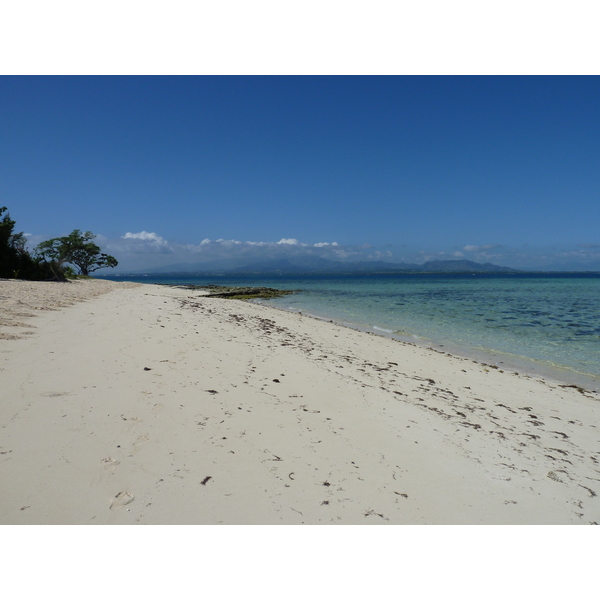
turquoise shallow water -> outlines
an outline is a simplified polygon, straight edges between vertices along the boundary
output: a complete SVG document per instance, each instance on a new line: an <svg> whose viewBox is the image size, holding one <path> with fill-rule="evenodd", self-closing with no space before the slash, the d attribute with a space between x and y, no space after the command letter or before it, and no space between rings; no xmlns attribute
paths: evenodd
<svg viewBox="0 0 600 600"><path fill-rule="evenodd" d="M569 381L586 378L600 382L600 274L488 275L426 275L404 276L266 277L239 278L223 277L161 277L127 278L146 282L167 283L216 283L226 285L262 285L284 289L299 289L298 294L261 302L284 309L296 311L420 344L442 346L449 351L543 374L550 374Z"/></svg>

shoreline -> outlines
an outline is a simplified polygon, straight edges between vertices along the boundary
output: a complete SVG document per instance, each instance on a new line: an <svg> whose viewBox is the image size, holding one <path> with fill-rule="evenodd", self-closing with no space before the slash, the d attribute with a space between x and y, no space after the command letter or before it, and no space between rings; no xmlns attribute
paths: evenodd
<svg viewBox="0 0 600 600"><path fill-rule="evenodd" d="M457 356L472 359L484 364L491 364L502 369L516 371L523 375L542 378L583 387L591 391L600 391L600 374L585 369L594 365L569 363L568 359L563 357L566 362L558 362L551 356L536 357L512 351L513 347L501 349L479 346L472 342L455 342L450 338L430 337L421 335L412 331L394 331L383 326L374 325L369 323L351 322L339 317L318 314L295 307L278 306L267 301L264 305L292 312L298 312L322 321L332 321L349 328L372 333L423 347L428 347ZM249 278L241 277L243 285L262 285L279 286L276 278L265 276ZM216 287L227 287L231 285L240 285L240 277L229 278L225 277L226 284L220 283ZM191 284L182 281L177 283L165 282L156 282L159 285L187 286ZM570 277L588 277L598 273L571 273ZM520 273L521 276L543 275L548 277L549 273ZM218 279L213 277L206 285L211 288ZM281 290L286 294L290 291L301 292L306 290L294 290L285 288ZM464 277L466 273L445 274L445 275ZM568 273L557 273L549 275L568 275ZM202 288L204 284L193 283ZM289 278L283 277L284 282ZM436 277L440 274L431 275Z"/></svg>
<svg viewBox="0 0 600 600"><path fill-rule="evenodd" d="M600 406L598 394L495 369L472 360L256 303L205 297L202 293L150 284L118 285L58 310L40 310L21 339L0 339L0 376L3 380L0 408L0 524L587 524L600 522L600 450L597 446ZM0 281L0 294L7 298L13 285Z"/></svg>
<svg viewBox="0 0 600 600"><path fill-rule="evenodd" d="M330 318L297 309L290 309L266 303L259 300L254 303L285 312L302 315L319 321L334 323L342 327L396 341L405 344L412 345L459 358L473 360L485 367L497 368L515 372L519 375L550 380L557 384L566 384L584 388L590 392L596 393L600 392L600 377L588 372L579 371L569 366L556 363L550 364L546 361L516 354L510 354L499 350L487 349L480 350L455 344L447 341L443 343L407 332L404 336L377 326L355 324L339 319Z"/></svg>

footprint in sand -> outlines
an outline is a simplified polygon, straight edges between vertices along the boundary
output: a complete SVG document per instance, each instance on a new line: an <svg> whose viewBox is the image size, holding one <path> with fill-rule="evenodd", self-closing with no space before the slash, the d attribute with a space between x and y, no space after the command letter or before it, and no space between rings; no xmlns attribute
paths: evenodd
<svg viewBox="0 0 600 600"><path fill-rule="evenodd" d="M110 471L114 470L117 465L121 462L111 457L106 457L101 460L101 462L105 469Z"/></svg>
<svg viewBox="0 0 600 600"><path fill-rule="evenodd" d="M138 449L141 446L148 442L150 438L147 434L138 437L136 441L135 441L133 445L134 449Z"/></svg>
<svg viewBox="0 0 600 600"><path fill-rule="evenodd" d="M128 492L119 492L114 498L111 503L110 508L112 510L119 510L124 506L129 504L135 499L134 495Z"/></svg>

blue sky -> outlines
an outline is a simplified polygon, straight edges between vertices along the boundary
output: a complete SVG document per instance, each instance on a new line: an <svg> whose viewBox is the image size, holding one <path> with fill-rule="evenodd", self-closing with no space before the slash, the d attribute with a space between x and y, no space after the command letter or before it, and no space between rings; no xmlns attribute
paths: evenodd
<svg viewBox="0 0 600 600"><path fill-rule="evenodd" d="M120 261L119 271L232 257L244 261L309 253L339 260L381 259L396 262L421 262L434 258L462 258L523 268L600 269L600 77L357 76L13 77L0 76L0 205L7 205L18 229L30 235L31 244L80 229L98 233L98 243Z"/></svg>

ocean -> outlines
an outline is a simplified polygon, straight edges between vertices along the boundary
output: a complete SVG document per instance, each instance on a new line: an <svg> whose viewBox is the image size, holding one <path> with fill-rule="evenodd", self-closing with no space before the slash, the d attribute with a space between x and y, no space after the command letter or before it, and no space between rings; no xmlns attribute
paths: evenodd
<svg viewBox="0 0 600 600"><path fill-rule="evenodd" d="M343 325L430 347L534 375L545 376L594 389L600 389L600 273L557 273L511 274L433 274L309 276L268 276L236 277L218 275L210 277L182 276L105 277L109 279L168 284L204 284L264 286L290 290L299 290L297 294L257 302L339 323Z"/></svg>

